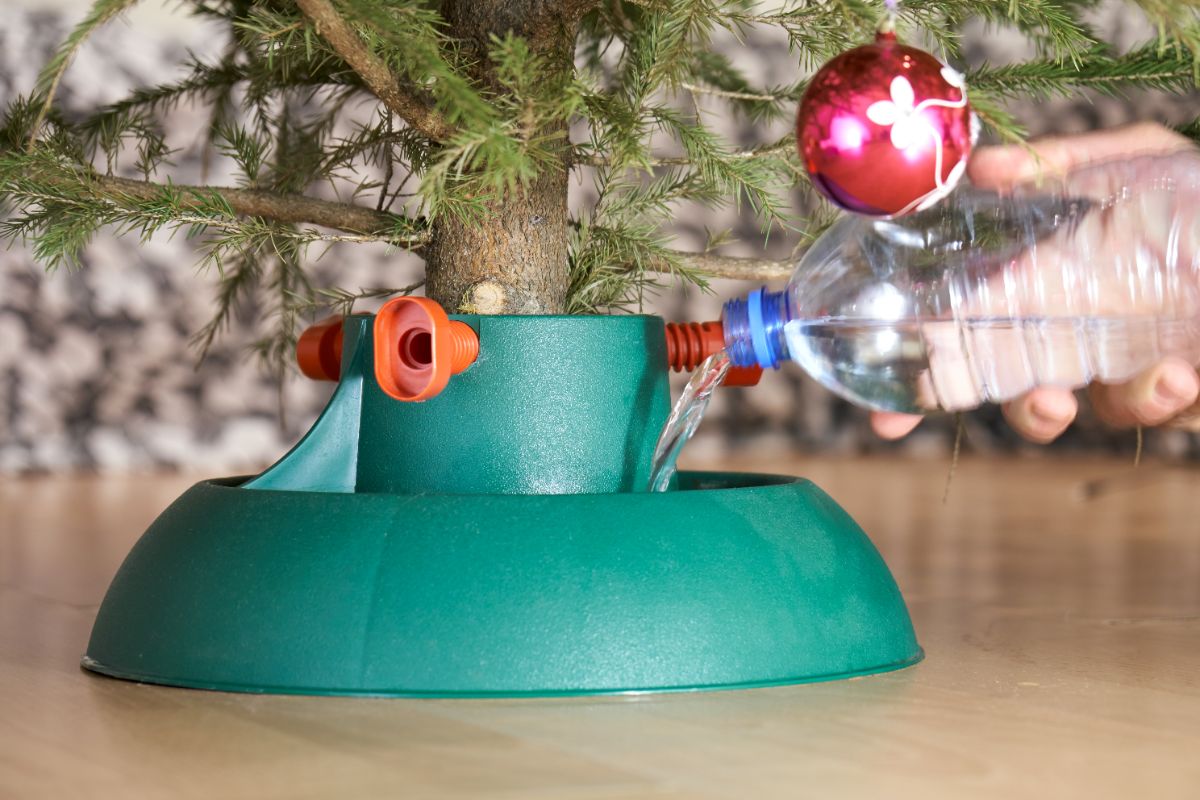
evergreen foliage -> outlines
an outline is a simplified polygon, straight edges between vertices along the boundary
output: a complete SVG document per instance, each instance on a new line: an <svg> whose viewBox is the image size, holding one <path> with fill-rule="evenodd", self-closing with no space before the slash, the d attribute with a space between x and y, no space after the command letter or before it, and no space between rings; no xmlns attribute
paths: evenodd
<svg viewBox="0 0 1200 800"><path fill-rule="evenodd" d="M141 237L177 231L193 239L220 286L214 317L196 337L202 350L212 343L239 302L266 298L279 324L259 350L274 363L285 359L301 315L323 304L346 312L356 300L420 288L351 290L311 284L312 244L373 241L419 252L444 218L486 226L499 198L524 190L543 170L575 170L595 188L595 201L571 222L568 310L577 314L636 307L665 277L701 285L735 260L674 251L662 225L685 203L746 205L758 217L763 237L785 230L814 234L829 214L801 220L791 210L790 191L805 181L791 137L745 151L714 133L698 102L711 97L753 124L789 118L812 70L837 53L869 40L884 11L883 2L803 0L760 6L748 0L617 0L583 4L574 69L560 65L511 32L493 35L481 66L478 50L467 50L433 4L416 0L182 0L185 10L223 26L229 42L220 58L186 62L178 78L136 90L123 100L79 118L69 118L52 103L59 81L88 34L132 5L132 0L99 0L47 65L33 93L8 107L0 134L0 237L27 241L47 268L75 264L90 238L104 226ZM1019 140L1024 131L1004 109L1005 100L1093 91L1110 94L1141 88L1178 93L1196 89L1200 12L1194 2L1136 0L1160 35L1123 54L1101 41L1085 20L1094 2L1070 0L911 0L899 6L900 35L930 44L945 60L961 62L960 31L971 18L1018 29L1038 46L1033 62L984 66L968 74L972 102L995 135ZM161 118L180 103L199 103L210 111L204 155L235 166L237 187L182 186L173 182ZM798 65L794 83L758 87L712 42L717 35L743 37L757 25L784 30ZM774 265L757 259L740 274L770 276ZM728 232L714 232L709 250L728 240Z"/></svg>

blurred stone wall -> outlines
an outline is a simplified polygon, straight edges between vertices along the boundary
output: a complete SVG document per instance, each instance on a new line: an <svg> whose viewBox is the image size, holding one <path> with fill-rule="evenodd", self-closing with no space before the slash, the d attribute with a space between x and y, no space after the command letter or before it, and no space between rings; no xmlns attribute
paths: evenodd
<svg viewBox="0 0 1200 800"><path fill-rule="evenodd" d="M262 320L254 308L246 308L202 365L188 342L212 312L212 281L194 270L196 259L184 238L157 238L145 244L101 235L87 251L81 270L47 273L20 247L0 253L0 473L87 468L120 470L175 467L217 471L254 470L276 458L302 434L323 404L330 388L290 376L282 386L247 353ZM954 435L948 420L931 420L902 444L883 444L869 434L864 413L834 398L794 368L767 376L757 389L723 391L692 447L693 456L716 457L726 453L854 452L898 448L925 453L946 453ZM165 12L147 12L129 23L119 22L102 31L81 52L66 77L60 97L68 109L83 110L119 98L133 86L161 81L189 50L204 54L221 45L210 29ZM29 88L39 67L83 9L75 0L50 3L26 0L9 9L0 32L0 103ZM1197 98L1142 97L1056 101L1016 109L1034 133L1081 131L1141 119L1180 122L1200 115ZM406 284L419 274L419 260L372 246L335 247L318 261L319 276L350 287ZM725 43L762 86L791 81L796 67L784 41L767 37L747 44ZM746 285L718 282L709 296L692 290L667 292L648 309L672 319L714 319L724 298L747 290ZM709 230L729 228L751 244L757 231L753 221L732 213L689 209L677 217L679 246L700 248ZM967 416L968 446L981 451L1048 451L1023 444L1005 427L993 407ZM199 114L184 107L170 119L171 139L182 147L173 173L180 182L200 180L193 133L201 127ZM1050 449L1092 449L1133 452L1133 434L1107 432L1086 418ZM971 63L1002 61L1024 55L1019 35L971 30L967 50ZM1128 46L1152 34L1118 4L1109 4L1096 19L1110 40ZM1180 458L1200 456L1195 436L1158 430L1147 438L1150 452ZM768 130L729 119L725 131L737 145L750 146L782 134L786 121ZM771 255L785 256L795 243L780 237L769 244ZM727 252L752 255L759 245L741 243Z"/></svg>

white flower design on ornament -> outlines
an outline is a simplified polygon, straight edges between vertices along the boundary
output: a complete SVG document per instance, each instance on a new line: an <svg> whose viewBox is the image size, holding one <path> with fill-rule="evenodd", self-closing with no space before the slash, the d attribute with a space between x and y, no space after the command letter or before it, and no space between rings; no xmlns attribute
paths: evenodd
<svg viewBox="0 0 1200 800"><path fill-rule="evenodd" d="M913 144L919 133L921 122L915 102L915 94L910 82L904 76L896 76L890 84L890 100L877 101L867 108L867 116L872 122L883 127L891 126L890 137L894 147L901 150L906 149Z"/></svg>
<svg viewBox="0 0 1200 800"><path fill-rule="evenodd" d="M889 88L890 99L875 102L867 108L866 115L870 121L882 127L890 127L890 141L896 149L905 150L917 143L923 134L931 139L935 150L935 189L899 213L903 213L914 206L919 209L927 207L950 191L957 182L965 168L965 158L956 164L944 182L942 178L943 164L943 142L940 131L927 119L921 116L925 109L934 107L960 109L967 106L965 83L962 75L947 65L941 69L941 77L951 86L959 90L960 96L958 102L929 98L917 103L914 90L908 79L902 75L894 77Z"/></svg>

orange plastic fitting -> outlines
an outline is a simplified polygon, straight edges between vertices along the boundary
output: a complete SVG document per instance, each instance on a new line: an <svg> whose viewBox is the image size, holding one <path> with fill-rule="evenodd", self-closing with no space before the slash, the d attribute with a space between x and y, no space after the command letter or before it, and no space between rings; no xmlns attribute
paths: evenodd
<svg viewBox="0 0 1200 800"><path fill-rule="evenodd" d="M479 350L478 336L470 326L462 322L450 320L439 304L424 297L397 297L385 304L375 316L373 334L375 345L375 371L377 382L384 392L395 399L408 402L426 400L439 394L447 385L451 376L465 370L476 360ZM301 372L310 379L336 381L340 379L343 338L343 318L331 317L315 324L304 331L297 342L296 355Z"/></svg>
<svg viewBox="0 0 1200 800"><path fill-rule="evenodd" d="M330 317L311 326L302 333L297 342L296 349L296 356L301 372L310 379L317 380L338 381L340 377L341 357L343 342L343 317Z"/></svg>
<svg viewBox="0 0 1200 800"><path fill-rule="evenodd" d="M717 321L699 323L667 323L665 327L669 366L676 372L693 370L709 356L725 347L722 322ZM755 386L761 378L763 370L760 366L736 367L730 369L722 385L727 386Z"/></svg>
<svg viewBox="0 0 1200 800"><path fill-rule="evenodd" d="M422 297L397 297L387 302L377 313L374 324L375 358L375 375L378 383L385 393L397 400L411 402L427 400L444 390L451 376L466 370L479 356L479 337L470 326L460 321L451 321L438 302Z"/></svg>

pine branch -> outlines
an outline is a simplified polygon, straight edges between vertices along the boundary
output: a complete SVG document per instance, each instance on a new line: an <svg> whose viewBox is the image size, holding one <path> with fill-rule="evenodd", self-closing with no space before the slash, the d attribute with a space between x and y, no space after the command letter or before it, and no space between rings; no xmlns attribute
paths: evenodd
<svg viewBox="0 0 1200 800"><path fill-rule="evenodd" d="M233 239L261 237L265 233L304 242L325 241L380 241L411 249L421 247L430 236L420 221L352 204L334 202L286 192L160 183L98 174L87 167L63 161L41 150L29 155L12 151L0 159L0 201L10 208L20 208L24 214L0 223L0 239L30 238L49 265L72 260L97 228L111 225L123 231L136 230L146 235L162 229L187 229L196 233L211 229ZM294 226L305 223L339 231L336 235ZM271 225L275 233L264 230Z"/></svg>
<svg viewBox="0 0 1200 800"><path fill-rule="evenodd" d="M768 90L752 85L743 72L726 54L698 49L693 53L689 79L681 84L682 88L694 95L712 96L727 101L732 109L746 117L748 121L755 123L784 118L792 111L790 103L799 99L807 84L807 80L802 80L789 87L775 87Z"/></svg>
<svg viewBox="0 0 1200 800"><path fill-rule="evenodd" d="M707 253L676 252L675 254L688 269L707 278L719 278L748 281L771 281L789 278L795 268L795 260L780 260L755 257L738 257Z"/></svg>
<svg viewBox="0 0 1200 800"><path fill-rule="evenodd" d="M260 282L262 270L262 255L255 249L247 249L229 262L222 264L221 275L218 282L216 298L217 310L209 320L197 333L192 336L190 342L198 351L197 363L203 362L219 334L227 328L240 300L251 294Z"/></svg>
<svg viewBox="0 0 1200 800"><path fill-rule="evenodd" d="M993 131L1003 140L1012 143L1022 143L1027 137L1027 130L1012 114L1003 107L1000 101L989 94L981 91L973 91L970 96L972 109L984 127Z"/></svg>
<svg viewBox="0 0 1200 800"><path fill-rule="evenodd" d="M764 157L734 159L710 129L671 110L660 108L652 111L652 117L678 140L694 170L702 180L716 188L723 195L731 195L735 206L739 208L743 197L769 223L783 223L785 215L777 196L784 187L784 173L780 168L780 159Z"/></svg>
<svg viewBox="0 0 1200 800"><path fill-rule="evenodd" d="M88 15L71 33L39 75L35 90L37 94L43 98L43 102L31 127L28 145L30 151L35 146L38 134L49 112L63 75L77 51L91 33L136 3L138 0L97 0Z"/></svg>
<svg viewBox="0 0 1200 800"><path fill-rule="evenodd" d="M1141 10L1148 20L1158 31L1158 52L1165 53L1172 50L1177 52L1181 48L1190 52L1196 64L1195 80L1200 84L1200 60L1196 60L1195 56L1200 55L1200 7L1192 0L1132 0L1133 4Z"/></svg>
<svg viewBox="0 0 1200 800"><path fill-rule="evenodd" d="M924 12L943 16L943 24L956 29L973 16L981 17L992 25L1011 25L1031 39L1041 55L1079 65L1096 44L1095 36L1079 19L1079 0L972 0L968 2L946 3L942 0L911 0L900 7L916 14ZM927 15L922 22L926 30L934 31L933 19Z"/></svg>
<svg viewBox="0 0 1200 800"><path fill-rule="evenodd" d="M96 176L90 184L99 195L117 202L130 198L141 201L155 200L168 190L180 196L182 210L207 207L213 198L219 198L236 215L258 218L284 224L308 224L391 240L390 234L399 226L408 224L408 220L396 215L361 206L324 200L297 194L276 193L262 190L160 183L110 176ZM404 245L423 244L428 234L422 232L404 240Z"/></svg>
<svg viewBox="0 0 1200 800"><path fill-rule="evenodd" d="M1200 117L1188 123L1177 127L1177 131L1191 140L1195 145L1200 146Z"/></svg>
<svg viewBox="0 0 1200 800"><path fill-rule="evenodd" d="M403 287L361 288L355 291L338 287L317 289L311 297L302 299L295 307L296 312L308 312L328 310L340 316L347 316L353 313L356 302L362 300L388 298L398 295L408 296L425 286L425 280Z"/></svg>
<svg viewBox="0 0 1200 800"><path fill-rule="evenodd" d="M1120 56L1111 56L1104 47L1094 49L1074 64L1051 59L1043 59L991 68L984 67L967 74L967 84L974 90L996 97L1018 98L1059 96L1070 97L1077 89L1092 89L1110 96L1118 95L1128 88L1141 88L1169 92L1184 92L1195 88L1195 62L1189 50L1179 48L1162 51L1158 43L1149 43Z"/></svg>
<svg viewBox="0 0 1200 800"><path fill-rule="evenodd" d="M433 102L414 86L401 83L382 60L374 55L329 0L296 0L296 5L313 23L317 31L360 77L385 106L414 128L435 141L446 141L454 135L454 129L436 108Z"/></svg>
<svg viewBox="0 0 1200 800"><path fill-rule="evenodd" d="M782 94L760 93L750 91L730 90L694 84L685 81L680 83L680 87L694 94L708 95L731 100L738 100L753 101L768 104L778 103L786 99L786 95Z"/></svg>
<svg viewBox="0 0 1200 800"><path fill-rule="evenodd" d="M794 135L789 134L778 141L745 150L737 150L726 152L725 157L731 160L739 160L791 155L796 146ZM571 162L575 166L610 167L615 165L607 156L588 152L580 147ZM651 156L643 163L651 167L686 166L692 164L694 160L686 156Z"/></svg>
<svg viewBox="0 0 1200 800"><path fill-rule="evenodd" d="M470 119L462 118L457 133L425 168L421 183L426 213L430 218L445 215L475 222L490 213L488 206L506 195L524 190L541 172L562 170L568 149L567 126L583 104L584 90L569 71L551 69L546 57L531 50L523 39L511 34L493 37L487 54L498 89L488 99L486 112ZM473 92L463 100L473 102L481 96Z"/></svg>
<svg viewBox="0 0 1200 800"><path fill-rule="evenodd" d="M571 259L571 284L568 299L568 313L603 313L618 310L641 309L647 295L656 293L663 287L657 275L669 275L676 280L706 287L705 278L690 271L676 253L665 247L665 238L653 224L624 223L622 216L636 216L640 211L664 204L674 185L660 180L641 193L619 193L615 202L627 204L621 211L614 211L612 224L581 223L574 231Z"/></svg>
<svg viewBox="0 0 1200 800"><path fill-rule="evenodd" d="M779 27L788 35L791 49L798 53L805 68L815 68L832 56L868 41L883 12L883 5L855 0L845 0L841 2L809 2L789 4L777 11L762 13L733 10L728 17L736 25L763 25Z"/></svg>

